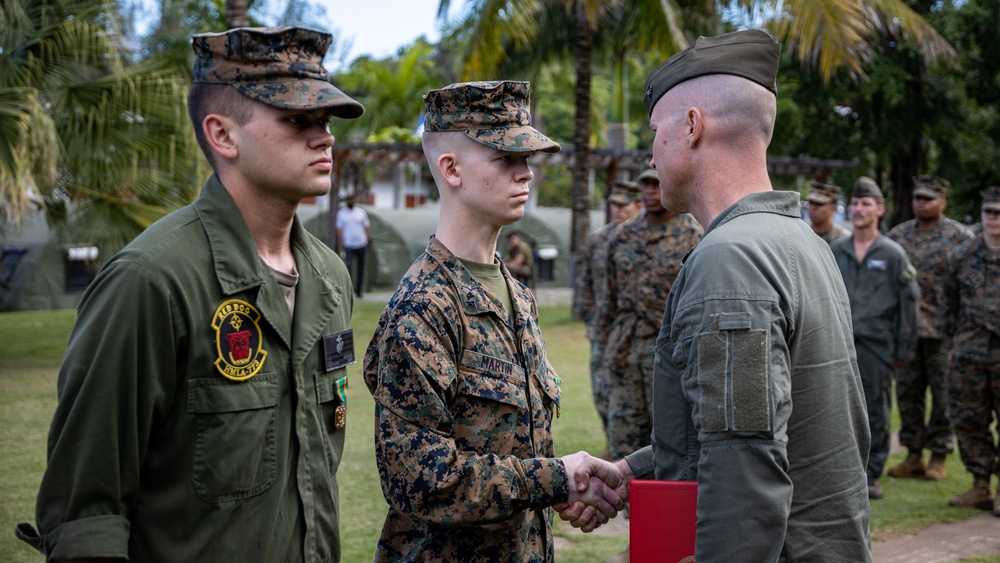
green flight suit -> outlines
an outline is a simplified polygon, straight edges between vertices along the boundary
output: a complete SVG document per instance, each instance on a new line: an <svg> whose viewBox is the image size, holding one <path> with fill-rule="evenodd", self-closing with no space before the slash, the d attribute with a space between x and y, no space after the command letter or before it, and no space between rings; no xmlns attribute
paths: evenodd
<svg viewBox="0 0 1000 563"><path fill-rule="evenodd" d="M891 402L891 386L894 360L908 361L913 358L918 338L918 313L920 291L915 271L901 246L886 236L879 235L860 262L855 254L853 235L834 242L831 246L850 298L854 339L861 376L864 386L871 437L871 448L867 469L868 478L876 479L881 476L889 453Z"/></svg>
<svg viewBox="0 0 1000 563"><path fill-rule="evenodd" d="M48 465L37 500L38 535L23 523L18 534L54 559L109 557L145 562L168 561L340 561L337 472L344 446L343 417L347 391L346 371L335 349L347 344L352 305L349 276L340 258L295 222L291 237L298 274L294 322L273 274L260 258L247 227L228 192L213 175L197 201L156 222L107 263L83 297L58 381L59 401L49 436Z"/></svg>
<svg viewBox="0 0 1000 563"><path fill-rule="evenodd" d="M685 259L671 290L655 350L653 444L625 458L638 478L698 481L696 556L698 563L799 561L857 563L871 560L867 483L864 470L869 447L869 435L851 331L848 297L827 244L801 219L798 193L771 191L747 195L716 217Z"/></svg>

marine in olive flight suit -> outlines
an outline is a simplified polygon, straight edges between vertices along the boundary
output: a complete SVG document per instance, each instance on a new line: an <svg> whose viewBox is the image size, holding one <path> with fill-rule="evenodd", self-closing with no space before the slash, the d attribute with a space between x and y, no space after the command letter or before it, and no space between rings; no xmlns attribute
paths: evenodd
<svg viewBox="0 0 1000 563"><path fill-rule="evenodd" d="M322 63L331 35L299 28L240 28L223 33L194 36L195 74L189 105L203 150L217 172L204 185L200 199L153 224L106 264L83 296L59 376L59 399L49 436L48 464L37 499L37 532L23 523L16 532L52 559L117 558L138 561L340 561L337 471L343 451L347 393L347 365L353 361L351 284L344 263L323 243L306 232L293 213L301 196L322 194L330 189L330 117L360 117L364 107L332 86ZM251 212L266 205L270 211L266 233ZM263 177L255 166L269 164L278 174ZM227 112L250 110L245 123ZM255 244L258 237L270 241L267 252ZM277 146L263 147L259 140L265 134Z"/></svg>
<svg viewBox="0 0 1000 563"><path fill-rule="evenodd" d="M884 213L884 201L881 190L872 179L863 176L854 184L850 206L854 231L851 236L837 240L830 246L850 297L853 332L859 367L864 387L871 437L871 449L866 470L870 498L880 499L883 493L878 482L889 454L892 371L913 358L918 336L917 314L920 292L915 271L901 246L878 232L878 221Z"/></svg>
<svg viewBox="0 0 1000 563"><path fill-rule="evenodd" d="M774 124L776 81L780 45L764 31L750 30L699 39L655 69L647 79L644 98L654 132L653 163L662 182L663 207L692 214L705 228L704 237L685 259L671 290L655 349L653 443L616 464L629 477L698 481L695 557L699 561L871 561L865 467L869 443L862 388L851 337L849 300L827 245L801 218L798 193L773 191L767 171L766 150Z"/></svg>

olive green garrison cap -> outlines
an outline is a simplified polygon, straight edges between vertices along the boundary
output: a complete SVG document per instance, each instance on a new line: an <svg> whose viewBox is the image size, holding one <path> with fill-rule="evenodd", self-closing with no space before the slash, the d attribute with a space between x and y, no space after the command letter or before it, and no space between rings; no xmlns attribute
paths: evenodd
<svg viewBox="0 0 1000 563"><path fill-rule="evenodd" d="M744 30L712 37L700 37L684 50L672 56L653 71L646 80L643 101L650 115L656 103L666 92L684 81L710 74L728 74L742 77L761 85L776 94L776 78L780 54L780 44L769 34L760 30Z"/></svg>

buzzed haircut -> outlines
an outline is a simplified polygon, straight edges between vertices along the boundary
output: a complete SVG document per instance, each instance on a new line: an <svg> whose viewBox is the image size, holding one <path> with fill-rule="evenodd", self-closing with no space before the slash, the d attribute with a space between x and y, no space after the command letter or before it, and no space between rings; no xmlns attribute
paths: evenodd
<svg viewBox="0 0 1000 563"><path fill-rule="evenodd" d="M462 132L453 131L443 132L424 131L422 134L422 145L423 151L433 177L440 182L440 172L437 167L437 160L443 154L450 152L456 153L460 151L460 147L464 145L464 141L475 142L470 139Z"/></svg>
<svg viewBox="0 0 1000 563"><path fill-rule="evenodd" d="M694 78L678 85L675 89L679 95L677 103L681 107L678 111L683 111L692 106L699 107L707 115L717 120L722 127L720 133L730 141L734 141L748 134L757 136L769 145L771 139L776 115L776 97L765 88L746 79L737 76L724 74L714 74Z"/></svg>
<svg viewBox="0 0 1000 563"><path fill-rule="evenodd" d="M192 122L197 142L210 164L215 167L215 156L205 136L202 123L207 115L214 114L221 115L235 121L238 125L243 126L250 122L253 114L253 105L250 99L228 84L218 84L197 82L191 85L188 97L188 113Z"/></svg>

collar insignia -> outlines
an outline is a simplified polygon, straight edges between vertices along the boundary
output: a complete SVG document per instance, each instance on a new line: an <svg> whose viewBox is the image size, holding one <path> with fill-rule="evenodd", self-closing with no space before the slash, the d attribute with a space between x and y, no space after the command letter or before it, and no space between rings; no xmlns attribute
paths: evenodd
<svg viewBox="0 0 1000 563"><path fill-rule="evenodd" d="M213 317L212 326L215 331L215 339L218 356L214 365L223 376L233 381L244 381L254 376L263 367L267 354L262 345L261 330L258 322L261 316L258 310L247 302L240 300L230 300L220 304Z"/></svg>

